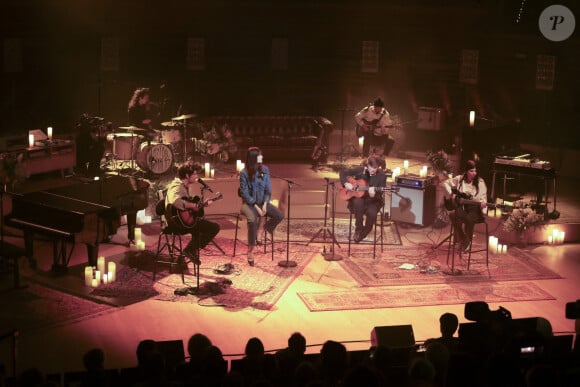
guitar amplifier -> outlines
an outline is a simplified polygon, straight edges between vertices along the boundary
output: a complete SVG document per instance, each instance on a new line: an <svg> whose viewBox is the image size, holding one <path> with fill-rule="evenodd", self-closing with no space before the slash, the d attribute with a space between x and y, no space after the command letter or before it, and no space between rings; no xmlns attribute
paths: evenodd
<svg viewBox="0 0 580 387"><path fill-rule="evenodd" d="M390 216L392 221L425 226L431 225L435 218L435 186L431 185L421 188L414 188L396 185L394 188L398 188L398 191L392 194L391 199Z"/></svg>
<svg viewBox="0 0 580 387"><path fill-rule="evenodd" d="M444 122L444 112L441 108L427 107L419 107L418 116L417 129L432 130L441 130L443 126Z"/></svg>
<svg viewBox="0 0 580 387"><path fill-rule="evenodd" d="M396 177L396 186L402 186L416 188L424 188L433 185L433 177L429 176L430 177L420 177L416 175L410 174L405 175Z"/></svg>

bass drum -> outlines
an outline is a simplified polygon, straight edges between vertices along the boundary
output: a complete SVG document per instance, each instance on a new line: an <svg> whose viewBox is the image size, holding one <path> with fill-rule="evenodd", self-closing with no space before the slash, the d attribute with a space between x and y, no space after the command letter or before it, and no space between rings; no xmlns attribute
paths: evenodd
<svg viewBox="0 0 580 387"><path fill-rule="evenodd" d="M145 142L140 145L140 149L137 155L136 161L138 166L145 171L149 171L155 174L164 174L172 167L174 160L173 153L170 147L164 144L151 142Z"/></svg>

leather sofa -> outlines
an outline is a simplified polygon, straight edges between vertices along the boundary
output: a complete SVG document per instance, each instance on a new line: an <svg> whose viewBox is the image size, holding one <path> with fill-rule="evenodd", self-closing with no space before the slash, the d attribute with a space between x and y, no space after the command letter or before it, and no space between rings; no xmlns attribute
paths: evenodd
<svg viewBox="0 0 580 387"><path fill-rule="evenodd" d="M328 119L318 116L211 116L200 119L205 130L215 130L222 131L226 127L231 133L237 148L229 156L229 161L237 159L245 160L247 148L251 146L257 146L261 148L266 160L286 160L310 162L316 161L321 162L328 154L328 140L329 134L333 129L333 124Z"/></svg>

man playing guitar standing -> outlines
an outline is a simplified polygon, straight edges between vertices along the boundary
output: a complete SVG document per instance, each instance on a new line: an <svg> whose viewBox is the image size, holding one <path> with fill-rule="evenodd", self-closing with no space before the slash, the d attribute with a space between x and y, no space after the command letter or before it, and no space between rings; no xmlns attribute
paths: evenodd
<svg viewBox="0 0 580 387"><path fill-rule="evenodd" d="M355 220L355 225L354 242L358 243L364 239L370 232L377 219L377 215L383 203L383 188L386 187L386 176L383 168L385 167L384 162L380 157L373 155L366 160L364 165L340 171L340 181L343 186L343 191L355 193L352 195L346 195L348 198L348 208L354 214ZM360 195L357 189L360 185L365 188L364 194Z"/></svg>
<svg viewBox="0 0 580 387"><path fill-rule="evenodd" d="M371 145L378 146L384 146L384 156L387 156L394 144L394 140L388 135L388 128L393 127L393 121L389 113L385 108L384 102L379 97L373 102L365 107L354 116L357 125L356 134L359 137L364 137L363 149L362 151L363 157L368 157Z"/></svg>
<svg viewBox="0 0 580 387"><path fill-rule="evenodd" d="M167 193L165 199L165 203L168 213L166 217L169 224L178 232L191 234L192 238L184 250L185 255L195 263L200 265L199 256L199 250L205 247L218 233L220 229L218 224L207 220L203 218L203 210L204 206L212 204L211 200L205 203L191 198L191 192L195 182L200 182L198 175L203 169L200 164L188 162L180 166L178 170L178 175L167 185ZM184 221L185 218L192 219L192 216L196 221ZM180 215L181 213L186 214L187 217Z"/></svg>

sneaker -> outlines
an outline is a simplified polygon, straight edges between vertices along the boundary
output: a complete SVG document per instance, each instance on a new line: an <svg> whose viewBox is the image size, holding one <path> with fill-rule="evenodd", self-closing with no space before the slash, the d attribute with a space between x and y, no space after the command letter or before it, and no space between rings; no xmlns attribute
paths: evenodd
<svg viewBox="0 0 580 387"><path fill-rule="evenodd" d="M254 266L254 260L253 253L251 252L248 253L248 257L247 259L248 263L250 266Z"/></svg>
<svg viewBox="0 0 580 387"><path fill-rule="evenodd" d="M362 233L361 231L355 231L354 237L353 240L356 244L357 243L361 242L363 238Z"/></svg>

